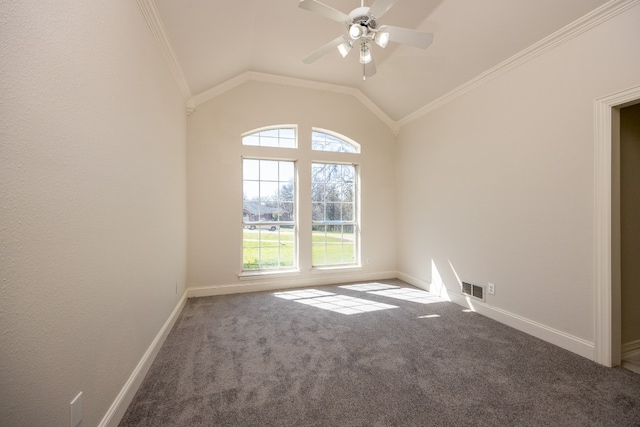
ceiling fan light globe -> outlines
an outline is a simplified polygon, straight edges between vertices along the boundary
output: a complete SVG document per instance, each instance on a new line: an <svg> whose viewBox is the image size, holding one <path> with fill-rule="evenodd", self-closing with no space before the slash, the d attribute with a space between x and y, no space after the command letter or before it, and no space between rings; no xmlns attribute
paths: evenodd
<svg viewBox="0 0 640 427"><path fill-rule="evenodd" d="M375 35L374 39L377 45L383 48L385 48L386 47L388 43L390 38L390 34L387 32L379 32Z"/></svg>
<svg viewBox="0 0 640 427"><path fill-rule="evenodd" d="M338 48L339 52L344 59L348 54L352 48L352 43L346 41L338 45Z"/></svg>
<svg viewBox="0 0 640 427"><path fill-rule="evenodd" d="M350 37L354 40L357 40L361 38L364 34L365 28L358 24L354 24L350 26L349 33Z"/></svg>
<svg viewBox="0 0 640 427"><path fill-rule="evenodd" d="M371 62L372 60L371 52L368 46L364 45L363 45L360 51L360 57L359 61L363 64L367 64Z"/></svg>

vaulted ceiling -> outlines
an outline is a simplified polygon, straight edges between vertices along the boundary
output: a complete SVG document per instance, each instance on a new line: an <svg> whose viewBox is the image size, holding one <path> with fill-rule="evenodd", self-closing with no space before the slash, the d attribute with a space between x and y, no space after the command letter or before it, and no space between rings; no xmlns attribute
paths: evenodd
<svg viewBox="0 0 640 427"><path fill-rule="evenodd" d="M393 120L400 120L440 97L592 11L608 1L604 0L400 0L380 19L378 23L421 30L435 34L433 44L425 50L391 43L384 49L376 45L372 49L378 72L364 82L356 51L342 59L336 48L310 65L301 62L305 57L326 43L347 32L346 26L299 8L296 0L148 0L154 5L160 22L191 95L198 95L246 72L256 72L342 86L357 89ZM362 0L319 0L325 4L346 13L360 6ZM374 0L364 0L364 6L370 6Z"/></svg>

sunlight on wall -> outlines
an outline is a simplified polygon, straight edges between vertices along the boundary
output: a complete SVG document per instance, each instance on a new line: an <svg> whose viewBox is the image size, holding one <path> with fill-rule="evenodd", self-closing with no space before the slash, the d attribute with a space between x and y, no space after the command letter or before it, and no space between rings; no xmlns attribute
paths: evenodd
<svg viewBox="0 0 640 427"><path fill-rule="evenodd" d="M431 284L430 289L431 293L437 295L447 301L450 301L450 298L448 294L447 289L445 285L437 267L434 260L432 258L431 263Z"/></svg>

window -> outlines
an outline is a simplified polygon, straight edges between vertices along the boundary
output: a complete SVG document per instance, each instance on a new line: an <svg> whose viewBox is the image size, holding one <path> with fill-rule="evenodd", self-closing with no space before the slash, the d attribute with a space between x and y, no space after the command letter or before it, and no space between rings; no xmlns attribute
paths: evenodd
<svg viewBox="0 0 640 427"><path fill-rule="evenodd" d="M268 129L243 136L242 141L242 145L268 147L291 148L296 148L296 135L295 128L275 128L271 129Z"/></svg>
<svg viewBox="0 0 640 427"><path fill-rule="evenodd" d="M318 270L354 266L359 262L358 183L360 148L359 144L339 134L315 128L305 135L303 146L298 145L297 125L285 125L258 129L242 135L243 152L242 165L243 202L242 225L242 275L247 277L274 272L284 272L314 267ZM304 187L299 187L297 182L300 173L304 178ZM299 217L298 205L305 216ZM299 248L305 248L303 253Z"/></svg>
<svg viewBox="0 0 640 427"><path fill-rule="evenodd" d="M348 141L324 132L314 130L312 133L312 150L319 151L339 152L346 153L360 153L360 145L352 141Z"/></svg>
<svg viewBox="0 0 640 427"><path fill-rule="evenodd" d="M356 241L357 234L356 209L356 169L355 165L328 163L312 163L312 187L311 191L312 205L312 266L323 266L351 264L357 262Z"/></svg>
<svg viewBox="0 0 640 427"><path fill-rule="evenodd" d="M243 270L294 268L295 266L295 188L295 163L291 161L248 159L243 159Z"/></svg>

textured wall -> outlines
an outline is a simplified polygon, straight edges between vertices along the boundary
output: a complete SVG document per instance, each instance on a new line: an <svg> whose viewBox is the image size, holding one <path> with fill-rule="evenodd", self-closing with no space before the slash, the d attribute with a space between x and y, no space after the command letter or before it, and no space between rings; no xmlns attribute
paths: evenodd
<svg viewBox="0 0 640 427"><path fill-rule="evenodd" d="M399 140L398 169L399 210L398 265L401 272L426 281L440 273L450 293L459 293L458 279L484 284L491 282L496 285L495 295L488 295L487 304L590 342L594 341L594 99L640 84L640 58L635 40L640 39L640 5L631 9L491 81L402 128Z"/></svg>
<svg viewBox="0 0 640 427"><path fill-rule="evenodd" d="M177 303L176 281L181 294L185 284L186 220L186 120L183 100L135 1L89 2L82 0L40 1L3 1L0 6L0 296L0 426L69 426L69 403L80 391L84 391L84 426L97 425Z"/></svg>

